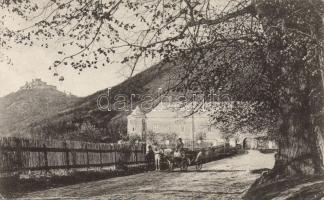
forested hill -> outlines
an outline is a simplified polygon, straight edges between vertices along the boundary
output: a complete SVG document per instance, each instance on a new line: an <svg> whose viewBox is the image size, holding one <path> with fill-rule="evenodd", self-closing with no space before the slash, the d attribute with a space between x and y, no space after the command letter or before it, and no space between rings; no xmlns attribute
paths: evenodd
<svg viewBox="0 0 324 200"><path fill-rule="evenodd" d="M56 114L42 119L36 120L31 124L29 125L28 130L32 135L39 137L80 140L93 141L103 141L114 142L126 135L127 130L127 116L130 112L130 108L123 111L103 111L98 108L97 104L97 100L100 95L107 95L108 87L84 98L80 99L70 106ZM177 68L170 65L172 64L156 64L140 73L111 88L110 91L109 97L113 99L117 95L124 95L129 105L130 98L132 94L137 96L133 100L133 106L140 102L142 95L147 94L153 95L157 94L159 88L165 88L170 86L171 82L178 78Z"/></svg>
<svg viewBox="0 0 324 200"><path fill-rule="evenodd" d="M75 96L59 91L53 86L45 85L44 81L39 83L44 83L44 85L34 86L26 85L19 90L8 95L0 98L0 136L20 136L27 137L31 136L31 132L28 130L31 125L36 122L54 115L66 109L74 104L79 98Z"/></svg>

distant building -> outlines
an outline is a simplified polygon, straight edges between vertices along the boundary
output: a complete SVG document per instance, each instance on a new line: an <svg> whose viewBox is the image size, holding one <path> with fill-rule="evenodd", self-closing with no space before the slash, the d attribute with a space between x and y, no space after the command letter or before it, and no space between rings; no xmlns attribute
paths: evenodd
<svg viewBox="0 0 324 200"><path fill-rule="evenodd" d="M146 118L145 114L141 110L139 107L135 107L137 108L127 117L128 122L127 123L127 129L128 135L138 135L142 137L143 138L145 138L145 135L144 135L146 128L145 122Z"/></svg>
<svg viewBox="0 0 324 200"><path fill-rule="evenodd" d="M172 104L167 106L161 103L151 111L146 114L138 107L127 117L128 121L127 125L128 135L137 135L141 136L146 141L146 134L153 133L163 137L169 134L172 134L183 139L184 143L190 144L194 141L195 143L203 141L212 145L223 144L225 140L224 140L222 135L220 131L211 124L211 120L207 112L199 112L192 114L184 109L180 108L178 104Z"/></svg>
<svg viewBox="0 0 324 200"><path fill-rule="evenodd" d="M127 116L127 132L130 137L135 135L139 136L148 143L153 142L148 140L150 134L154 134L159 143L169 143L166 141L169 135L173 135L177 138L181 138L187 147L192 147L192 145L197 145L201 143L207 146L223 145L225 143L229 143L230 146L234 147L240 143L244 149L276 148L276 145L273 141L256 139L266 135L265 131L259 134L251 134L247 133L241 134L240 133L234 134L230 138L226 138L220 130L212 123L212 119L209 111L199 111L192 114L190 109L181 107L176 103L171 104L167 103L161 103L149 112L145 113L137 106L135 110L131 114Z"/></svg>
<svg viewBox="0 0 324 200"><path fill-rule="evenodd" d="M39 89L52 89L56 90L58 88L55 86L49 85L45 82L38 78L37 78L35 79L34 79L30 82L26 82L24 86L20 87L20 90Z"/></svg>

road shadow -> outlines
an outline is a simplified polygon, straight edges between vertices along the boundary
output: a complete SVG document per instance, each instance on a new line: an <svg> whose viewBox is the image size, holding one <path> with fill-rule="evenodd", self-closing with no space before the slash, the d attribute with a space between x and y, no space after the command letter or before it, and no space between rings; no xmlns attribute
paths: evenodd
<svg viewBox="0 0 324 200"><path fill-rule="evenodd" d="M161 171L159 172L168 173L205 173L216 172L220 173L229 172L244 172L248 170L223 170L219 169L221 170L191 170L183 171L177 170L171 171L165 170L167 171Z"/></svg>
<svg viewBox="0 0 324 200"><path fill-rule="evenodd" d="M272 169L266 168L261 168L259 169L248 170L240 169L235 170L218 169L211 169L193 170L182 171L178 170L171 171L165 170L159 172L170 173L210 173L214 172L218 173L231 172L249 172L253 174L260 174L264 172L268 172Z"/></svg>
<svg viewBox="0 0 324 200"><path fill-rule="evenodd" d="M142 190L139 192L146 193L172 193L176 194L181 193L186 193L188 194L197 193L205 195L224 195L235 194L235 195L239 194L243 194L246 190L232 192L228 192L218 191L219 192L204 191L198 190L200 191L190 190L182 190L176 189L178 190L173 189L169 189L161 190L157 189L154 189L150 190Z"/></svg>

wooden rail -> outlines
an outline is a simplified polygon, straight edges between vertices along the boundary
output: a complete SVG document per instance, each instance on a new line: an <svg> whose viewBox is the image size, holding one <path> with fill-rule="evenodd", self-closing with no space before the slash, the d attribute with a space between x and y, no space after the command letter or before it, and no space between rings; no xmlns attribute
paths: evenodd
<svg viewBox="0 0 324 200"><path fill-rule="evenodd" d="M40 170L65 169L85 168L98 167L117 166L118 164L129 165L143 165L145 162L145 144L140 143L135 145L125 144L90 143L89 142L73 141L45 140L40 140L20 138L0 138L0 173Z"/></svg>

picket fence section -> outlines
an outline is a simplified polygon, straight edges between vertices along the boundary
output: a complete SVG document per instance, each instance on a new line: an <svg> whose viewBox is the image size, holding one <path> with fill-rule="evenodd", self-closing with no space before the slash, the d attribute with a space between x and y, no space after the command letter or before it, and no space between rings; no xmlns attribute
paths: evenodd
<svg viewBox="0 0 324 200"><path fill-rule="evenodd" d="M94 167L104 167L120 165L141 165L145 164L145 144L141 143L132 145L128 144L119 144L95 143L76 141L42 140L19 138L8 137L6 138L0 138L0 173L25 171L61 169L89 168Z"/></svg>

